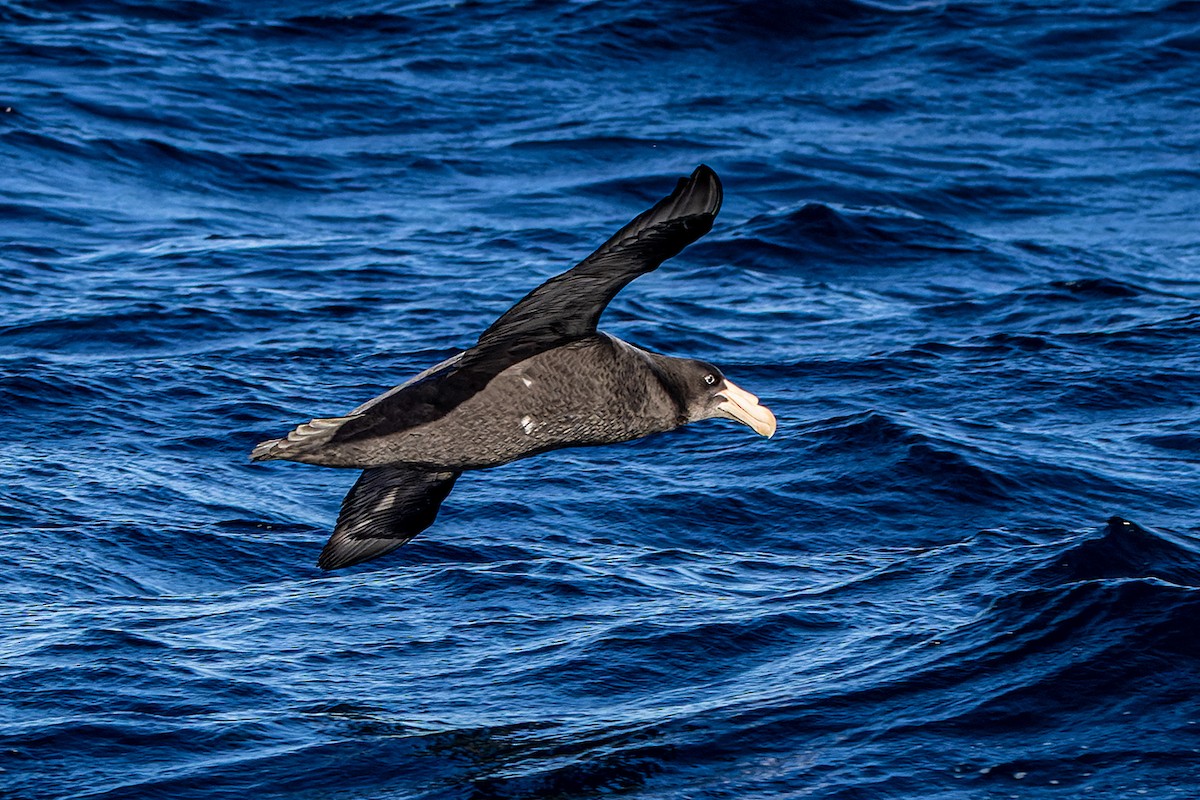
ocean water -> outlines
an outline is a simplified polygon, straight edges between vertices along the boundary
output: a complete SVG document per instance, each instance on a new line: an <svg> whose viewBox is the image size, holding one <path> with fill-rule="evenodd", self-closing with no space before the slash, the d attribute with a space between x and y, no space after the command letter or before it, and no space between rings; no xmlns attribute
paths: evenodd
<svg viewBox="0 0 1200 800"><path fill-rule="evenodd" d="M0 495L0 797L7 798L740 798L1196 798L1200 793L1200 4L1193 0L870 2L398 2L19 0L0 5ZM250 447L306 419L343 412L460 349L531 287L570 266L702 162L722 175L727 200L711 234L616 298L602 327L643 347L710 360L775 410L780 432L770 441L717 421L625 445L562 451L462 478L433 527L386 559L326 575L314 563L355 472L247 460Z"/></svg>

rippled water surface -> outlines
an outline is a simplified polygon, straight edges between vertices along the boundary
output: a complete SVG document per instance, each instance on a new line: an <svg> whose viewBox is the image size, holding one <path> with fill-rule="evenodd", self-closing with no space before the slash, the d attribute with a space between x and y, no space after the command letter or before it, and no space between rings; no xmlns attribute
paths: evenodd
<svg viewBox="0 0 1200 800"><path fill-rule="evenodd" d="M725 2L455 3L23 0L0 5L0 407L0 527L10 566L0 580L0 796L7 798L859 798L1196 798L1200 767L1200 2ZM562 451L462 478L433 528L387 558L328 575L314 567L353 472L246 460L251 446L313 416L337 415L463 347L529 288L572 264L702 162L722 175L727 199L712 234L618 296L602 327L643 347L710 360L775 410L781 429L773 441L716 421L626 445Z"/></svg>

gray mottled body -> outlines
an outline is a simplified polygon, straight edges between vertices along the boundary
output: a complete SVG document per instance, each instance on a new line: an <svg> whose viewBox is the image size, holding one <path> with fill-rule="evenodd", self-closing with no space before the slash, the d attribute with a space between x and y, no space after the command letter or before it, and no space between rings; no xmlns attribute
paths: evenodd
<svg viewBox="0 0 1200 800"><path fill-rule="evenodd" d="M675 428L685 421L678 406L655 372L655 360L663 358L600 332L592 337L536 355L499 372L482 390L437 419L378 437L355 439L344 443L324 434L300 440L287 448L287 459L324 466L366 468L403 464L456 471L493 467L545 451L564 447L616 443ZM355 413L367 413L381 400L421 379L417 378L357 408ZM450 359L422 375L434 375L457 359Z"/></svg>

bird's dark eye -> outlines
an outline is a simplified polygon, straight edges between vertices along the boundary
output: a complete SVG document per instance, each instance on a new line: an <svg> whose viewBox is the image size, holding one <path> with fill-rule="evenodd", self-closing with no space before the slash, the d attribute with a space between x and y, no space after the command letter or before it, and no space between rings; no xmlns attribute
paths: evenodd
<svg viewBox="0 0 1200 800"><path fill-rule="evenodd" d="M704 382L708 385L713 385L716 381L716 377L712 374L707 374L704 378Z"/></svg>

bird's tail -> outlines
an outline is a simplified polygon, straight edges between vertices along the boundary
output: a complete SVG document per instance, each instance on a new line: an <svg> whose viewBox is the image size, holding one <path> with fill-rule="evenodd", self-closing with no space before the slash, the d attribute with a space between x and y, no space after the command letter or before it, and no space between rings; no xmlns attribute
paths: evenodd
<svg viewBox="0 0 1200 800"><path fill-rule="evenodd" d="M286 437L268 440L260 443L252 450L250 457L252 461L260 461L280 459L285 460L303 460L302 456L320 448L329 442L341 426L360 415L350 415L342 417L313 419L296 427Z"/></svg>

